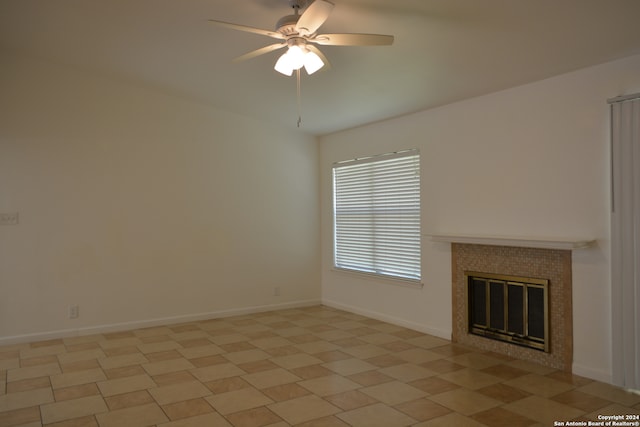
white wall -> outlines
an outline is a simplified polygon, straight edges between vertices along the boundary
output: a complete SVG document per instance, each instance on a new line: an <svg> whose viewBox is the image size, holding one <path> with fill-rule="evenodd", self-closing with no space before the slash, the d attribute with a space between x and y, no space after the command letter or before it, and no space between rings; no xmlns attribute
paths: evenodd
<svg viewBox="0 0 640 427"><path fill-rule="evenodd" d="M184 320L197 317L320 302L319 247L318 147L315 138L217 110L179 98L67 68L5 54L0 57L0 212L20 212L19 226L0 226L0 343L62 335L149 324L157 320ZM67 316L67 307L78 303L81 317L72 321ZM279 287L281 296L274 296L274 287Z"/></svg>
<svg viewBox="0 0 640 427"><path fill-rule="evenodd" d="M609 111L606 100L612 96L640 91L640 56L635 56L489 95L323 137L321 143L322 292L326 303L393 321L444 337L451 337L451 273L450 244L431 242L426 236L423 245L423 289L413 289L370 280L332 270L331 164L336 161L416 147L420 149L422 164L423 232L542 237L571 237L597 239L596 248L573 252L574 373L606 381L611 379L609 213Z"/></svg>

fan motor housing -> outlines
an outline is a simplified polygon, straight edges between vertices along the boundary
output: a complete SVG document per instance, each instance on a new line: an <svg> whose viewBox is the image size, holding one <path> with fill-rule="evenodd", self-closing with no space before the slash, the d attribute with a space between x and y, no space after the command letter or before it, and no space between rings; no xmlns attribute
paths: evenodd
<svg viewBox="0 0 640 427"><path fill-rule="evenodd" d="M288 15L283 17L277 22L276 27L276 31L286 36L289 35L293 35L299 33L296 29L296 25L301 15Z"/></svg>

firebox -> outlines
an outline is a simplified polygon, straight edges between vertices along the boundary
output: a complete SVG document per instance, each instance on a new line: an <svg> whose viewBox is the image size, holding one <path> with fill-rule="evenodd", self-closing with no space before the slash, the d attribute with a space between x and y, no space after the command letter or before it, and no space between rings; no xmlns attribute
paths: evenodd
<svg viewBox="0 0 640 427"><path fill-rule="evenodd" d="M465 271L465 280L468 292L468 321L469 333L543 351L549 352L548 288L550 280Z"/></svg>

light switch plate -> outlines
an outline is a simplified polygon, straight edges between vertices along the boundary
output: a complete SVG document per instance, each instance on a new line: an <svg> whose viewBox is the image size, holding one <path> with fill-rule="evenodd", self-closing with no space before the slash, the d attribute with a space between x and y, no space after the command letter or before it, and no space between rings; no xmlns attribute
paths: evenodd
<svg viewBox="0 0 640 427"><path fill-rule="evenodd" d="M12 212L10 213L0 213L0 225L17 225L19 221L19 216L18 212Z"/></svg>

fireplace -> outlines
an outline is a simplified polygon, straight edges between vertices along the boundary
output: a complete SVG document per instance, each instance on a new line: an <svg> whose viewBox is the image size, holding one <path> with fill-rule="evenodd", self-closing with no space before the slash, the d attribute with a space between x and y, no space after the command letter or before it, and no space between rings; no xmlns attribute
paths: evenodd
<svg viewBox="0 0 640 427"><path fill-rule="evenodd" d="M516 276L466 271L464 281L467 286L468 331L472 334L542 351L549 352L548 292L549 280Z"/></svg>
<svg viewBox="0 0 640 427"><path fill-rule="evenodd" d="M502 354L518 359L535 362L553 368L571 372L573 349L571 250L452 243L452 272L453 286L452 290L453 316L452 341L484 350ZM519 335L528 335L508 329L499 335L489 322L489 327L478 333L478 329L473 327L473 323L482 323L469 318L469 291L468 278L464 272L481 272L480 277L488 280L489 285L500 280L511 284L511 277L506 280L502 276L513 276L520 278L512 282L532 282L531 278L539 278L547 281L546 296L542 295L542 300L547 301L546 318L542 323L534 319L533 324L534 331L529 331L527 340ZM547 329L543 348L523 344L540 344L535 338L541 337L540 325ZM537 287L533 294L533 298L539 300L540 295ZM505 317L501 312L495 312L493 318ZM512 313L512 328L514 319L519 313ZM498 335L509 340L496 340ZM517 290L510 293L512 297L518 294ZM500 298L496 292L495 299ZM523 310L528 309L523 304Z"/></svg>

